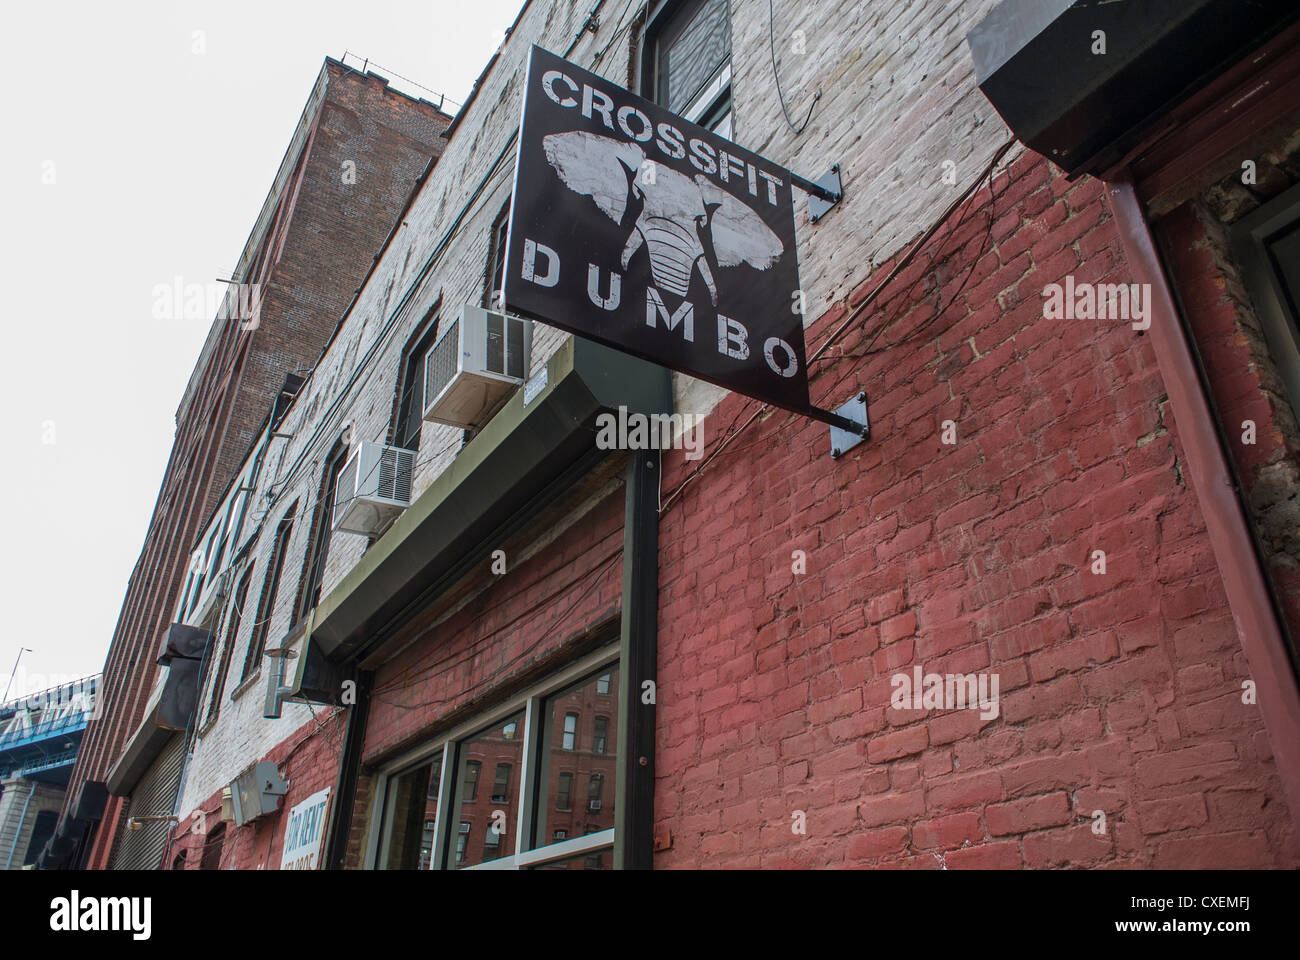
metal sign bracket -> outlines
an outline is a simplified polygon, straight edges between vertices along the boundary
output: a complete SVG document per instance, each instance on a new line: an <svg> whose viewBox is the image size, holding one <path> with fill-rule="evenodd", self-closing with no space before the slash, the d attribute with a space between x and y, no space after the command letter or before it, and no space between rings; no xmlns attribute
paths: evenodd
<svg viewBox="0 0 1300 960"><path fill-rule="evenodd" d="M816 223L830 210L839 203L843 196L843 187L841 177L841 166L837 163L815 181L792 174L792 184L809 195L809 210L811 222Z"/></svg>
<svg viewBox="0 0 1300 960"><path fill-rule="evenodd" d="M867 397L865 392L859 392L855 397L838 408L834 411L828 411L813 407L807 412L811 418L830 425L830 456L836 460L864 441L870 439L870 425L867 407Z"/></svg>

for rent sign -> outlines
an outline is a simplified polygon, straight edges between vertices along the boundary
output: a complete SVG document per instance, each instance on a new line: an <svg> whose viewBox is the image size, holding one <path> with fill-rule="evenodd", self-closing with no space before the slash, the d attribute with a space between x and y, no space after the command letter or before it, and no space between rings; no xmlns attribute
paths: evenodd
<svg viewBox="0 0 1300 960"><path fill-rule="evenodd" d="M509 234L505 294L507 309L734 390L797 411L809 407L790 176L783 168L535 46L528 69Z"/></svg>
<svg viewBox="0 0 1300 960"><path fill-rule="evenodd" d="M316 870L328 805L330 790L326 788L293 807L287 820L280 870Z"/></svg>

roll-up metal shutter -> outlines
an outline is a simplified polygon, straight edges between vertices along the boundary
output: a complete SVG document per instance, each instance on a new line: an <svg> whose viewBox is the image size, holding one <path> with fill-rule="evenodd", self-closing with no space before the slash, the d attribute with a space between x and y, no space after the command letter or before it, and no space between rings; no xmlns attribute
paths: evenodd
<svg viewBox="0 0 1300 960"><path fill-rule="evenodd" d="M166 817L172 815L178 791L185 736L178 734L171 738L152 765L141 777L134 790L127 808L127 817ZM152 820L140 824L136 831L127 830L123 824L110 868L122 870L159 870L167 838L174 824L165 820Z"/></svg>

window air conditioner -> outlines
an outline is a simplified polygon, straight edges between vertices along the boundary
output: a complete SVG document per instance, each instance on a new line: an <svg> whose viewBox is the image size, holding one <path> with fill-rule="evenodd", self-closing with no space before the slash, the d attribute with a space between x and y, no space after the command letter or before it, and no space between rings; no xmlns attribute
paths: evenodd
<svg viewBox="0 0 1300 960"><path fill-rule="evenodd" d="M452 325L444 332L426 358L424 368L424 420L462 428L480 427L502 400L527 378L530 364L532 325L528 320L466 304Z"/></svg>
<svg viewBox="0 0 1300 960"><path fill-rule="evenodd" d="M415 451L369 442L361 442L341 472L337 482L333 523L334 529L368 536L382 533L410 504Z"/></svg>

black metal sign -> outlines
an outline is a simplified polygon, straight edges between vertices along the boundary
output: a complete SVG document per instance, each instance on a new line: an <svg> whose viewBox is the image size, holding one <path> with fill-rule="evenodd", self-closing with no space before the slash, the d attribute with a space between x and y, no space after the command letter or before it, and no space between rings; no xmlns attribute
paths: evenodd
<svg viewBox="0 0 1300 960"><path fill-rule="evenodd" d="M810 409L794 230L792 176L788 171L534 45L528 69L509 233L505 293L507 309L727 388L798 412Z"/></svg>

